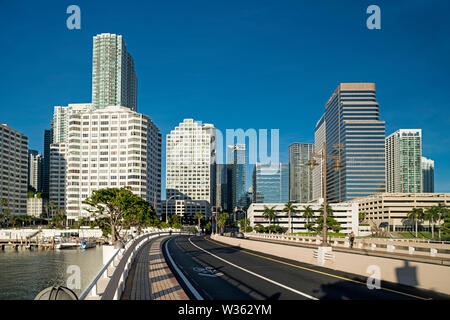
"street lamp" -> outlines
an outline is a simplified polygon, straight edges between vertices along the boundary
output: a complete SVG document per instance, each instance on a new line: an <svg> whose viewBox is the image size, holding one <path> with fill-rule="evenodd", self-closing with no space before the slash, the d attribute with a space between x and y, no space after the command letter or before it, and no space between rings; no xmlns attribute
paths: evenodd
<svg viewBox="0 0 450 320"><path fill-rule="evenodd" d="M233 209L234 217L234 224L236 221L236 216L238 212L241 212L245 214L245 221L246 223L247 213L244 209L243 211L243 207L239 206L237 206ZM245 231L246 225L244 225L244 233Z"/></svg>
<svg viewBox="0 0 450 320"><path fill-rule="evenodd" d="M311 171L319 164L314 158L322 159L322 169L323 191L323 206L324 208L323 217L322 242L321 247L329 247L329 244L327 242L327 189L326 191L327 185L326 179L327 169L327 162L329 158L335 159L334 170L337 172L341 170L342 166L340 159L340 151L342 147L340 144L334 147L339 151L339 155L335 156L336 155L327 155L327 145L324 141L323 146L320 154L314 153L311 155L311 159L308 162Z"/></svg>
<svg viewBox="0 0 450 320"><path fill-rule="evenodd" d="M217 217L219 212L222 212L222 207L220 206L212 206L211 208L213 212L213 214L211 218L211 220L214 215L215 225L215 234L217 234Z"/></svg>

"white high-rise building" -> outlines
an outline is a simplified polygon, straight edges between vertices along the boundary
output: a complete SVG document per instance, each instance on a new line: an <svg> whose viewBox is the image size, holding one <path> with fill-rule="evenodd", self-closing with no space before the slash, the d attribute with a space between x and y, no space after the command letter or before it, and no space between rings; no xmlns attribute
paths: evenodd
<svg viewBox="0 0 450 320"><path fill-rule="evenodd" d="M386 178L387 192L392 193L422 193L422 170L421 166L422 156L422 129L401 129L388 136L385 141L386 151Z"/></svg>
<svg viewBox="0 0 450 320"><path fill-rule="evenodd" d="M317 201L321 198L323 198L323 185L322 160L319 158L314 158L318 165L313 169L312 176L312 201ZM322 153L323 146L326 141L326 128L325 115L323 115L316 125L315 132L315 137L314 150L317 155Z"/></svg>
<svg viewBox="0 0 450 320"><path fill-rule="evenodd" d="M41 192L42 186L42 171L43 159L42 155L37 152L39 151L33 150L29 150L28 171L28 186L33 188L36 192Z"/></svg>
<svg viewBox="0 0 450 320"><path fill-rule="evenodd" d="M170 204L170 199L185 199L192 200L207 201L210 205L215 203L215 181L216 175L215 171L216 157L216 130L212 124L202 124L191 119L184 119L184 121L167 135L166 140L166 198ZM209 212L204 212L204 214L209 214Z"/></svg>
<svg viewBox="0 0 450 320"><path fill-rule="evenodd" d="M44 211L43 200L42 198L37 196L37 194L36 194L32 197L28 197L27 200L27 215L39 218L45 213Z"/></svg>
<svg viewBox="0 0 450 320"><path fill-rule="evenodd" d="M113 188L130 187L132 192L151 203L157 211L159 206L161 195L161 134L153 122L146 116L133 111L129 108L120 106L111 106L79 114L72 114L69 119L67 158L66 202L68 220L76 221L82 217L88 216L87 205L83 204L84 200L90 196L94 190L105 188Z"/></svg>
<svg viewBox="0 0 450 320"><path fill-rule="evenodd" d="M68 104L68 106L55 106L53 116L53 143L66 142L68 129L68 120L70 115L73 114L91 111L92 107L92 103L80 103L76 104Z"/></svg>
<svg viewBox="0 0 450 320"><path fill-rule="evenodd" d="M137 78L134 67L134 60L128 52L122 36L114 34L104 33L93 36L93 59L92 82L92 103L94 109L100 109L105 107L118 105L127 107L137 112Z"/></svg>
<svg viewBox="0 0 450 320"><path fill-rule="evenodd" d="M27 215L28 163L28 138L20 132L13 129L6 124L0 123L0 207L5 200L7 207L2 209L9 209L11 215Z"/></svg>

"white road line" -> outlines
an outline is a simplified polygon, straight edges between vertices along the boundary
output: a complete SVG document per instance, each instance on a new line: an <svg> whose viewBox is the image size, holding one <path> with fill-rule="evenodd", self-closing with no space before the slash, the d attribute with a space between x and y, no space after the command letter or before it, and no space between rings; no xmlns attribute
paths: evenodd
<svg viewBox="0 0 450 320"><path fill-rule="evenodd" d="M205 250L194 244L191 240L191 236L188 241L195 247L216 258L237 268L253 275L267 281L271 283L279 286L283 288L291 291L295 293L310 299L313 300L319 300L319 299L307 294L297 290L289 287L260 275L241 267L234 264Z"/></svg>
<svg viewBox="0 0 450 320"><path fill-rule="evenodd" d="M177 266L171 256L168 250L168 242L172 240L171 238L170 240L166 241L165 246L166 253L173 267L178 274L182 279L186 285L198 301L199 300L204 300L203 298L184 275L181 271Z"/></svg>

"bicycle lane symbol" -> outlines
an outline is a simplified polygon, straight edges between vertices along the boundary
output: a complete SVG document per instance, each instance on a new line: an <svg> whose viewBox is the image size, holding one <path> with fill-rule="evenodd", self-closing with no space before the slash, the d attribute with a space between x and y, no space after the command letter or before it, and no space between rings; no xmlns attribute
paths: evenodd
<svg viewBox="0 0 450 320"><path fill-rule="evenodd" d="M223 275L223 273L219 272L217 272L214 268L210 267L203 267L205 268L199 267L195 267L194 266L193 271L199 273L197 274L201 276L212 277L219 277Z"/></svg>

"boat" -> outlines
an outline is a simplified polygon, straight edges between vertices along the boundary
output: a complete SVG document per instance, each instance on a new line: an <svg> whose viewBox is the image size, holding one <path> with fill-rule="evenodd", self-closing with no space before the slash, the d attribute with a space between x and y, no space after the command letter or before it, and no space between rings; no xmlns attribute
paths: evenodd
<svg viewBox="0 0 450 320"><path fill-rule="evenodd" d="M55 249L61 249L59 250L66 249L77 247L81 245L77 242L63 242L55 244Z"/></svg>
<svg viewBox="0 0 450 320"><path fill-rule="evenodd" d="M96 246L96 242L91 241L87 241L83 240L81 243L80 249L85 249L94 248Z"/></svg>

